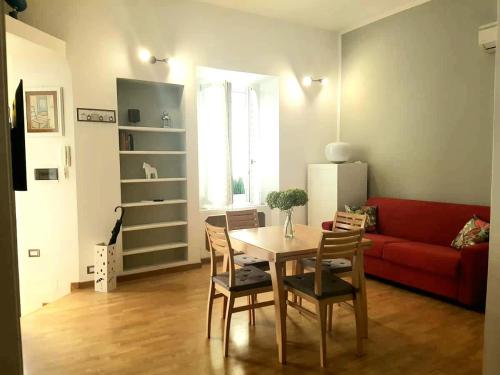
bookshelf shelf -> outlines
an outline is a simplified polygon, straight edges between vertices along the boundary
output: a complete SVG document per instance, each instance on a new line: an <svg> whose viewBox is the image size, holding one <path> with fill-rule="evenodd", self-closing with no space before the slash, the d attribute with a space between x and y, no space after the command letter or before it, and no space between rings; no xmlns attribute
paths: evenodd
<svg viewBox="0 0 500 375"><path fill-rule="evenodd" d="M122 207L128 208L129 207L139 207L154 206L167 205L180 204L187 203L187 200L181 199L177 199L175 200L151 201L144 201L136 202L122 203Z"/></svg>
<svg viewBox="0 0 500 375"><path fill-rule="evenodd" d="M164 128L148 126L118 126L119 130L129 131L140 132L146 132L165 133L185 133L185 129L177 128Z"/></svg>
<svg viewBox="0 0 500 375"><path fill-rule="evenodd" d="M125 226L122 228L123 232L154 229L179 226L183 226L187 225L187 221L171 221L167 222L161 222L146 224L137 225Z"/></svg>
<svg viewBox="0 0 500 375"><path fill-rule="evenodd" d="M129 256L139 254L149 253L151 252L169 250L187 247L187 243L181 242L176 242L172 243L167 243L158 245L135 248L123 251L123 256Z"/></svg>
<svg viewBox="0 0 500 375"><path fill-rule="evenodd" d="M142 151L138 150L128 151L129 150L125 151L121 150L120 153L122 155L185 155L187 151Z"/></svg>
<svg viewBox="0 0 500 375"><path fill-rule="evenodd" d="M148 179L127 179L121 180L122 185L123 184L140 183L151 183L172 182L178 182L187 181L187 178L183 177L176 177L174 178L168 178Z"/></svg>

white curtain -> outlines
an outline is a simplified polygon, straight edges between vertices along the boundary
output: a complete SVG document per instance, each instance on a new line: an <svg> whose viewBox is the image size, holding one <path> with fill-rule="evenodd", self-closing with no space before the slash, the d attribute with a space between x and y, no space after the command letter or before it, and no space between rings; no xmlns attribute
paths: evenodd
<svg viewBox="0 0 500 375"><path fill-rule="evenodd" d="M232 180L230 142L231 100L231 82L222 82L200 85L198 96L198 135L200 198L201 208L224 208L232 205Z"/></svg>
<svg viewBox="0 0 500 375"><path fill-rule="evenodd" d="M260 157L261 152L260 151L260 121L259 102L257 93L255 89L249 86L248 91L248 110L249 132L249 148L250 162L249 179L250 203L257 205L262 203L261 190L261 185L260 166L261 162Z"/></svg>

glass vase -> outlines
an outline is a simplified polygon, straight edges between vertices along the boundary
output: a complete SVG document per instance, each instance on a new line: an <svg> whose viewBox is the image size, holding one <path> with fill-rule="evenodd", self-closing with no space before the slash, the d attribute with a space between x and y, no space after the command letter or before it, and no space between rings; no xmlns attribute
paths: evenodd
<svg viewBox="0 0 500 375"><path fill-rule="evenodd" d="M291 209L286 211L286 217L284 225L284 234L285 238L293 238L294 236L294 229L292 219L293 210Z"/></svg>

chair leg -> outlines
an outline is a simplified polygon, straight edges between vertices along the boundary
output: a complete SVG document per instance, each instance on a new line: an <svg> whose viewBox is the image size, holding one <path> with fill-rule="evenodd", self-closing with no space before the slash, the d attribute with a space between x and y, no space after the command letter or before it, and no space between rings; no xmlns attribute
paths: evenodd
<svg viewBox="0 0 500 375"><path fill-rule="evenodd" d="M295 267L295 274L298 275L304 273L304 268L302 263L302 259L298 259L296 264ZM297 297L297 301L298 305L302 307L302 297L298 296ZM300 314L301 314L300 310L299 313Z"/></svg>
<svg viewBox="0 0 500 375"><path fill-rule="evenodd" d="M326 330L327 326L326 322L327 318L327 309L328 305L324 303L318 302L317 308L318 312L318 316L320 328L321 337L320 346L320 359L321 367L326 367Z"/></svg>
<svg viewBox="0 0 500 375"><path fill-rule="evenodd" d="M254 294L251 299L252 299L252 322L254 327L256 323L256 311L254 307L254 306L256 302L257 296L258 295Z"/></svg>
<svg viewBox="0 0 500 375"><path fill-rule="evenodd" d="M328 331L330 332L332 331L333 321L333 304L329 304L327 309L328 317Z"/></svg>
<svg viewBox="0 0 500 375"><path fill-rule="evenodd" d="M210 338L211 334L211 324L212 312L215 290L214 284L211 281L210 286L208 299L207 314L207 338Z"/></svg>
<svg viewBox="0 0 500 375"><path fill-rule="evenodd" d="M222 313L221 319L224 320L226 316L227 302L227 297L225 296L223 296Z"/></svg>
<svg viewBox="0 0 500 375"><path fill-rule="evenodd" d="M249 309L248 312L249 321L249 325L253 325L253 313L252 309ZM247 304L249 305L253 305L252 301L252 297L253 296L249 295L247 297Z"/></svg>
<svg viewBox="0 0 500 375"><path fill-rule="evenodd" d="M234 297L230 296L228 299L226 316L224 332L224 356L227 357L228 355L229 338L231 319L232 312L234 304Z"/></svg>
<svg viewBox="0 0 500 375"><path fill-rule="evenodd" d="M356 328L357 356L362 356L364 353L364 331L363 316L362 297L358 294L356 294L353 299L355 314Z"/></svg>

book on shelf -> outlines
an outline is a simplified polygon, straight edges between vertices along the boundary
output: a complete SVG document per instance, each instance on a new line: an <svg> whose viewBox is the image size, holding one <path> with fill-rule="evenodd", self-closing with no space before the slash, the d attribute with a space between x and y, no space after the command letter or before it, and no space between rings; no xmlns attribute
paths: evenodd
<svg viewBox="0 0 500 375"><path fill-rule="evenodd" d="M124 131L120 131L119 136L119 149L122 151L133 151L134 149L134 142L133 135Z"/></svg>

